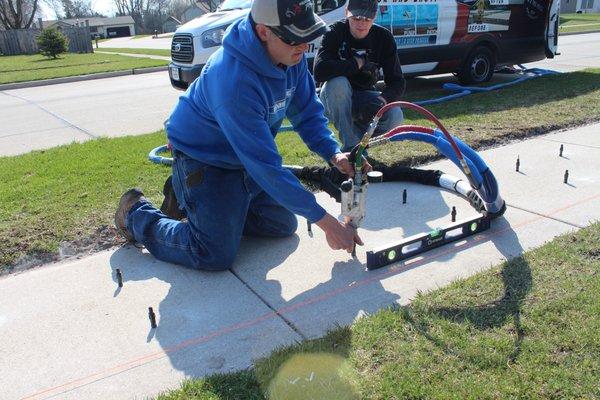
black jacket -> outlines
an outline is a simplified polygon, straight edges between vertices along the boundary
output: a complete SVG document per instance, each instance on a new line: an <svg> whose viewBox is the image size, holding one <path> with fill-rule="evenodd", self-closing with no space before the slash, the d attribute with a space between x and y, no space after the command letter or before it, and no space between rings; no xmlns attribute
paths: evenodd
<svg viewBox="0 0 600 400"><path fill-rule="evenodd" d="M348 20L342 20L331 25L329 31L325 33L314 61L314 77L317 82L324 82L338 76L344 76L348 78L353 88L360 90L375 90L370 72L359 70L354 54L366 52L368 60L383 69L384 79L386 86L381 95L389 102L400 100L405 88L405 83L393 36L390 31L378 25L374 24L364 39L355 39L350 33Z"/></svg>

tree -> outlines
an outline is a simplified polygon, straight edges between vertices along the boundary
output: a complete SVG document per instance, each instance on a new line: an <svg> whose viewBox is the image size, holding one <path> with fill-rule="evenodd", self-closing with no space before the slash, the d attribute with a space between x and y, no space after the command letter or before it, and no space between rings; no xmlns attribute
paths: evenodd
<svg viewBox="0 0 600 400"><path fill-rule="evenodd" d="M172 0L168 5L164 11L167 16L172 16L181 21L184 11L194 3L189 0Z"/></svg>
<svg viewBox="0 0 600 400"><path fill-rule="evenodd" d="M153 4L156 0L114 0L115 5L117 9L117 15L130 15L133 19L135 23L136 28L136 32L143 33L147 31L146 27L143 20L143 15L148 13L153 8Z"/></svg>
<svg viewBox="0 0 600 400"><path fill-rule="evenodd" d="M63 14L64 8L63 10L62 0L40 0L54 13L55 19L61 19L63 18Z"/></svg>
<svg viewBox="0 0 600 400"><path fill-rule="evenodd" d="M37 42L40 49L40 53L49 58L57 59L59 54L67 52L68 46L68 39L60 32L54 28L48 28L43 30L41 34L37 37Z"/></svg>
<svg viewBox="0 0 600 400"><path fill-rule="evenodd" d="M0 25L4 26L7 30L14 29L25 29L30 28L35 16L38 11L38 0L0 0Z"/></svg>
<svg viewBox="0 0 600 400"><path fill-rule="evenodd" d="M77 18L92 17L98 14L92 10L91 0L62 0L62 4L65 16L68 19L73 18Z"/></svg>
<svg viewBox="0 0 600 400"><path fill-rule="evenodd" d="M216 11L216 9L220 4L223 0L195 0L197 1L192 0L192 3L201 9L207 12L212 12Z"/></svg>
<svg viewBox="0 0 600 400"><path fill-rule="evenodd" d="M136 26L136 31L142 33L149 33L156 29L157 21L162 22L163 16L172 15L179 19L185 9L192 5L198 5L201 9L214 11L221 0L122 0L113 0L117 10L117 15L125 16L129 15L134 19Z"/></svg>

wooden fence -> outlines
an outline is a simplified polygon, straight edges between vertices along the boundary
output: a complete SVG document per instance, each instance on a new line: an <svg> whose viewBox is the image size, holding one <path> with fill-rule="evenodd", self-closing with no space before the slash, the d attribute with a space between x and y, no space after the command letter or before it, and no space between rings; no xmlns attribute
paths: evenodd
<svg viewBox="0 0 600 400"><path fill-rule="evenodd" d="M36 39L40 34L42 30L34 28L35 29L24 29L0 31L0 53L6 55L35 54L39 53L39 49L37 44ZM67 37L69 42L68 47L68 52L75 53L92 53L93 51L89 27L63 27L61 26L59 30Z"/></svg>

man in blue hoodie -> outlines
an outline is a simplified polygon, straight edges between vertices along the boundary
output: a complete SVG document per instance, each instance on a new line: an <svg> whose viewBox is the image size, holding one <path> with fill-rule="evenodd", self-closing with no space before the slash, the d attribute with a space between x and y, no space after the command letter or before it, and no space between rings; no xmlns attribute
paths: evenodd
<svg viewBox="0 0 600 400"><path fill-rule="evenodd" d="M173 188L179 204L185 211L188 221L182 222L169 218L150 204L139 189L131 189L122 195L115 217L115 225L128 240L140 242L158 259L204 270L226 270L234 263L242 235L281 237L292 235L297 227L296 213L319 226L325 233L327 242L332 249L351 252L355 243L363 245L353 226L341 223L322 208L292 173L282 166L282 159L277 149L275 137L284 117L288 118L307 146L351 177L354 173L346 153L342 153L328 128L322 104L318 101L313 80L308 71L305 55L309 42L326 32L326 24L313 12L311 0L255 0L248 16L232 25L223 39L223 46L209 59L200 76L180 98L167 124L168 138L173 147Z"/></svg>

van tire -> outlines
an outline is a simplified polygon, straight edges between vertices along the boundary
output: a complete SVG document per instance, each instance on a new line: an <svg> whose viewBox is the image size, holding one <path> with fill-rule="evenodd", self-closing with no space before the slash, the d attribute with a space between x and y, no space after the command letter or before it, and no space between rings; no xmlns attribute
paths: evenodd
<svg viewBox="0 0 600 400"><path fill-rule="evenodd" d="M459 81L462 85L483 83L489 81L493 75L496 62L496 58L494 52L487 47L479 46L472 51L461 69L458 73L458 77Z"/></svg>

